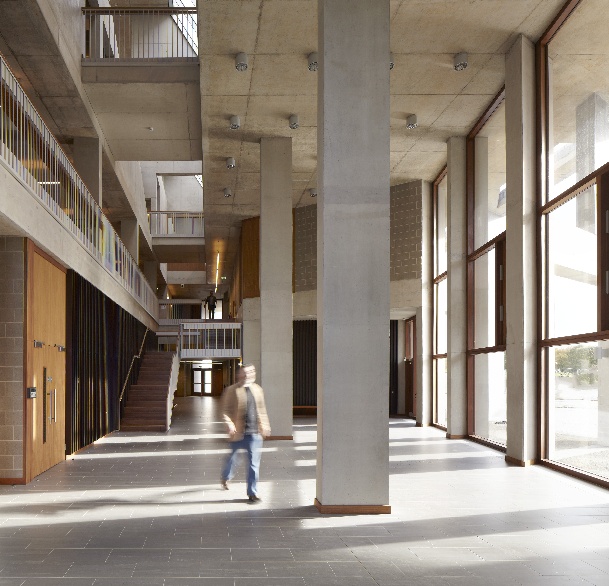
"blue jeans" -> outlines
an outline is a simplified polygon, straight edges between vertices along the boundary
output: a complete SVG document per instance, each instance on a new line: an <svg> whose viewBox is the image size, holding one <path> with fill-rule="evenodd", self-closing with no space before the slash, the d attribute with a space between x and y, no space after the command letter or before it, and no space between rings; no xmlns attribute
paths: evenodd
<svg viewBox="0 0 609 586"><path fill-rule="evenodd" d="M232 479L235 473L235 468L238 450L242 449L246 450L248 460L247 483L247 496L257 496L257 483L259 476L259 469L261 457L261 449L263 441L261 434L254 434L252 435L246 435L240 440L231 442L231 453L227 459L222 474L222 480L228 481Z"/></svg>

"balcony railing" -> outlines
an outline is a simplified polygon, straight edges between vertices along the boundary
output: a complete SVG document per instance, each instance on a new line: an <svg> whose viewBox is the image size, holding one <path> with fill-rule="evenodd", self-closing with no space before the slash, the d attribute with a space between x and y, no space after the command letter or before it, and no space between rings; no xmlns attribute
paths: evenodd
<svg viewBox="0 0 609 586"><path fill-rule="evenodd" d="M197 9L172 7L166 8L82 8L85 19L85 60L104 62L177 60L198 61L197 52Z"/></svg>
<svg viewBox="0 0 609 586"><path fill-rule="evenodd" d="M148 212L151 236L172 236L195 237L203 237L204 233L203 212L174 211Z"/></svg>
<svg viewBox="0 0 609 586"><path fill-rule="evenodd" d="M158 300L139 268L76 172L66 155L39 115L2 58L0 56L0 160L29 190L43 204L46 209L97 261L117 281L134 297L151 316L156 317L158 313Z"/></svg>
<svg viewBox="0 0 609 586"><path fill-rule="evenodd" d="M232 322L218 322L192 321L184 320L179 325L178 343L181 359L226 358L241 358L242 329L240 323Z"/></svg>

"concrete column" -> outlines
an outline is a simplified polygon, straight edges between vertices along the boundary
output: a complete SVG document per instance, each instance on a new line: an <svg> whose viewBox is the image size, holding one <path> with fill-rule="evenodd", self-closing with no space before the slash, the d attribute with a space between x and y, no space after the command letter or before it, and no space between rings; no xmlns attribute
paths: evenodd
<svg viewBox="0 0 609 586"><path fill-rule="evenodd" d="M137 219L131 219L121 220L120 229L121 232L120 237L122 241L137 264L139 263L139 227Z"/></svg>
<svg viewBox="0 0 609 586"><path fill-rule="evenodd" d="M292 138L261 138L261 149L260 278L260 359L261 367L260 380L264 389L273 437L292 439L293 383L292 311Z"/></svg>
<svg viewBox="0 0 609 586"><path fill-rule="evenodd" d="M242 317L243 331L242 350L243 364L253 364L256 369L258 382L260 381L261 363L261 325L260 321L261 315L261 306L259 297L253 298L244 298L242 304ZM275 433L273 421L270 421L273 433ZM267 404L267 409L271 406Z"/></svg>
<svg viewBox="0 0 609 586"><path fill-rule="evenodd" d="M151 287L156 293L157 283L157 273L158 263L155 261L144 261L144 275Z"/></svg>
<svg viewBox="0 0 609 586"><path fill-rule="evenodd" d="M536 272L536 235L537 217L536 213L535 50L533 42L521 35L509 51L506 58L506 151L507 189L506 314L507 336L506 358L507 372L507 444L506 461L523 465L531 464L536 456L536 423L537 403L536 380L537 351Z"/></svg>
<svg viewBox="0 0 609 586"><path fill-rule="evenodd" d="M417 426L427 426L431 424L431 418L432 388L433 384L431 355L433 350L431 333L433 320L433 306L432 302L433 288L432 260L433 256L433 239L432 218L433 210L431 185L427 182L422 182L422 197L421 232L422 236L421 255L421 278L422 288L421 307L417 308L416 316L417 338L416 346L417 366L415 373L417 393L416 404L416 418Z"/></svg>
<svg viewBox="0 0 609 586"><path fill-rule="evenodd" d="M318 432L316 505L322 513L347 512L374 513L389 512L388 452L389 312L390 281L389 262L390 207L389 92L389 0L318 0L318 48L321 64L318 74L318 284L317 307L318 347Z"/></svg>
<svg viewBox="0 0 609 586"><path fill-rule="evenodd" d="M607 103L599 93L593 92L576 107L576 179L580 180L595 170L607 161L606 145L609 139L609 124ZM596 230L596 194L590 190L578 196L576 203L576 226L595 234Z"/></svg>
<svg viewBox="0 0 609 586"><path fill-rule="evenodd" d="M451 137L448 141L447 183L448 195L447 199L448 211L447 231L448 271L447 283L448 295L448 310L447 315L448 325L447 356L448 360L447 437L453 439L462 438L467 435L467 397L466 374L467 326L467 296L466 292L467 242L466 201L466 139L462 137Z"/></svg>
<svg viewBox="0 0 609 586"><path fill-rule="evenodd" d="M102 206L102 145L99 138L75 137L73 148L74 165L79 175L100 207Z"/></svg>

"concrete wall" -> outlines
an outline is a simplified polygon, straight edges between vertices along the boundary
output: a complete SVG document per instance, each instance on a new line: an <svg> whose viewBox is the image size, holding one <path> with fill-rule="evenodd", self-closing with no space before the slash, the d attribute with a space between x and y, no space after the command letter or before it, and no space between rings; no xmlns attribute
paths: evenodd
<svg viewBox="0 0 609 586"><path fill-rule="evenodd" d="M119 161L115 163L115 171L118 179L126 195L131 207L134 212L140 226L150 248L152 247L151 237L147 215L142 174L139 161Z"/></svg>
<svg viewBox="0 0 609 586"><path fill-rule="evenodd" d="M24 251L24 239L19 237L0 237L0 478L23 478L23 398L24 322L24 282L25 278Z"/></svg>
<svg viewBox="0 0 609 586"><path fill-rule="evenodd" d="M203 209L203 191L201 186L194 176L171 176L167 175L163 177L163 181L166 193L166 210L201 212Z"/></svg>
<svg viewBox="0 0 609 586"><path fill-rule="evenodd" d="M295 232L294 245L294 268L295 292L317 290L317 205L310 205L294 209L294 228Z"/></svg>

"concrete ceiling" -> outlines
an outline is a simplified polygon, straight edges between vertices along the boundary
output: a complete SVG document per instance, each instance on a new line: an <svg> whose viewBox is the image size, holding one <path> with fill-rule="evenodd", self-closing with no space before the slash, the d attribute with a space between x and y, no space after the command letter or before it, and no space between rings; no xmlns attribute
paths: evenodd
<svg viewBox="0 0 609 586"><path fill-rule="evenodd" d="M289 136L293 138L293 206L312 204L308 189L317 185L317 74L307 71L307 54L317 50L317 0L266 0L250 1L216 0L199 2L199 50L201 67L206 255L210 258L220 251L223 273L230 278L237 247L241 219L259 215L259 141L261 137ZM391 73L391 185L418 179L433 180L446 162L446 140L451 136L466 134L504 84L504 55L520 33L536 41L562 6L565 0L391 0L391 50L394 55L395 66ZM453 56L462 50L469 53L468 68L456 73L452 66ZM235 71L234 58L241 50L249 55L249 68L244 72ZM417 114L419 126L414 130L406 130L405 118L410 114ZM288 119L291 113L299 114L300 129L289 130ZM240 130L228 130L231 115L240 115ZM228 171L224 162L228 156L236 158L236 168ZM232 187L233 198L224 198L223 188Z"/></svg>

